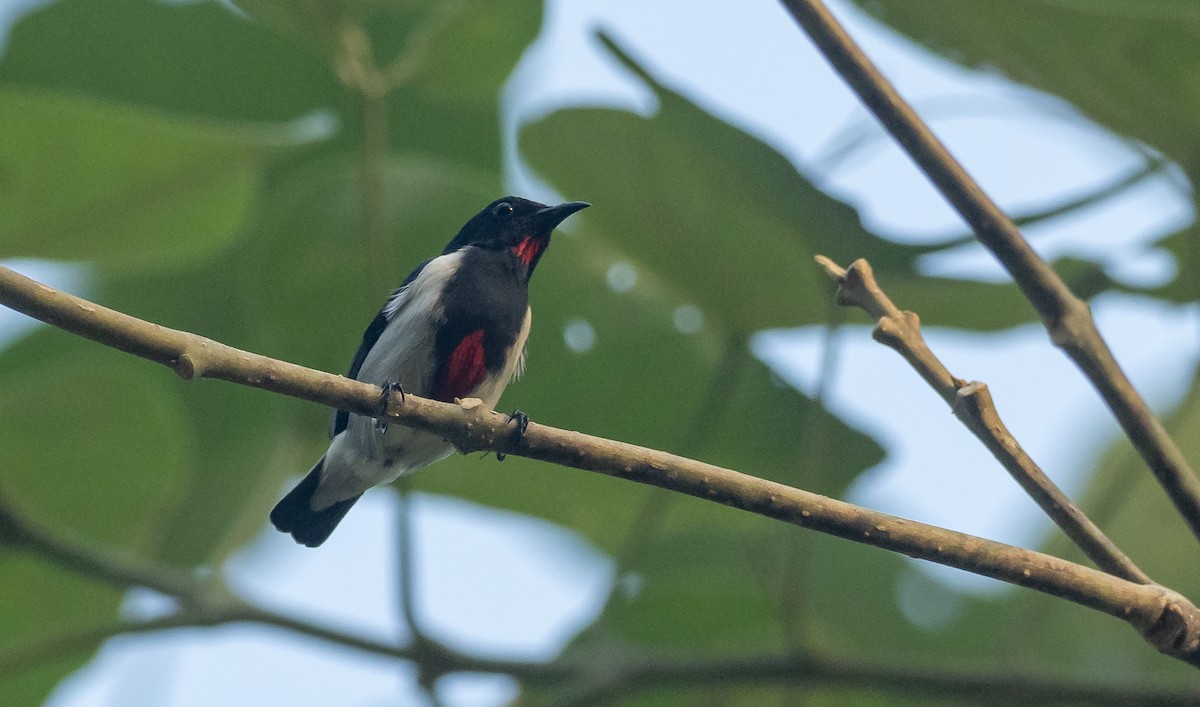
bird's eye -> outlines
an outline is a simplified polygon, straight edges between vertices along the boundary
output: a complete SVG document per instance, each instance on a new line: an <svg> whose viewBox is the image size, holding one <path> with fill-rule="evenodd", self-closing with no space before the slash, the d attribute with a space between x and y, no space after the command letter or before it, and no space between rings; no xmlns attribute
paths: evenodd
<svg viewBox="0 0 1200 707"><path fill-rule="evenodd" d="M512 205L507 202L501 202L494 207L493 210L494 215L498 217L507 217L512 215L514 210Z"/></svg>

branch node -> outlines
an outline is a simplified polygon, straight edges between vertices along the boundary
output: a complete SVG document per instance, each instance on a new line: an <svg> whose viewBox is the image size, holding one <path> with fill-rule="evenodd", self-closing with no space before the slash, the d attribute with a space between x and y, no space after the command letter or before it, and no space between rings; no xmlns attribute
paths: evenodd
<svg viewBox="0 0 1200 707"><path fill-rule="evenodd" d="M861 258L852 262L839 282L836 302L841 306L855 306L865 309L873 315L875 314L869 306L870 296L874 289L878 289L872 268L866 260Z"/></svg>
<svg viewBox="0 0 1200 707"><path fill-rule="evenodd" d="M1052 343L1057 347L1068 351L1073 346L1078 347L1083 342L1092 340L1098 336L1088 305L1085 301L1072 296L1053 317L1045 319L1044 323L1049 333Z"/></svg>
<svg viewBox="0 0 1200 707"><path fill-rule="evenodd" d="M1162 653L1181 658L1194 664L1196 654L1200 647L1200 615L1187 599L1174 590L1161 587L1163 606L1153 622L1148 625L1137 626L1142 636Z"/></svg>
<svg viewBox="0 0 1200 707"><path fill-rule="evenodd" d="M978 381L971 381L958 387L952 407L953 414L960 419L972 418L990 428L995 423L999 422L989 390L985 383Z"/></svg>
<svg viewBox="0 0 1200 707"><path fill-rule="evenodd" d="M464 410L470 411L483 405L483 401L478 398L468 398L462 399L456 398L455 400L460 406Z"/></svg>
<svg viewBox="0 0 1200 707"><path fill-rule="evenodd" d="M903 311L893 315L887 315L880 317L874 330L872 336L876 341L902 353L906 350L914 350L918 347L910 342L920 338L920 317L913 311Z"/></svg>
<svg viewBox="0 0 1200 707"><path fill-rule="evenodd" d="M184 353L168 362L169 367L183 380L192 380L196 375L197 371L194 359L188 353Z"/></svg>

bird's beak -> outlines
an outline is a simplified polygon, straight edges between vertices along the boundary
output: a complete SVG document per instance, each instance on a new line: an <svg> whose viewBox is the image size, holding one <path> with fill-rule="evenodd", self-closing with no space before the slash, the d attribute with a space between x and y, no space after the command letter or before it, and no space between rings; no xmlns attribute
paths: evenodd
<svg viewBox="0 0 1200 707"><path fill-rule="evenodd" d="M536 212L536 217L538 224L548 232L557 226L568 217L574 213L590 206L589 202L573 201L560 204L542 209Z"/></svg>

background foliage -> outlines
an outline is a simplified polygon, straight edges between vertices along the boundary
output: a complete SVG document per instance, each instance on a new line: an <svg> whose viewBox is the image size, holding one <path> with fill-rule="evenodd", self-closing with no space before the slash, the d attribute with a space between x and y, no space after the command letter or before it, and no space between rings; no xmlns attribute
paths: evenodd
<svg viewBox="0 0 1200 707"><path fill-rule="evenodd" d="M0 258L40 258L84 263L92 299L140 317L314 368L344 371L352 343L387 291L368 272L394 283L487 201L506 191L500 91L538 29L541 3L434 2L243 0L236 11L215 2L164 4L147 0L59 0L20 18L0 60ZM919 276L916 258L957 244L902 246L866 231L853 208L815 187L772 147L704 110L607 39L605 49L656 96L659 108L649 116L608 108L566 106L518 130L519 157L561 194L596 204L556 246L531 293L538 323L529 348L535 371L505 398L550 424L679 452L835 496L882 457L880 446L795 390L781 386L747 348L748 336L761 329L826 323L830 291L810 256L868 257L891 296L929 322L972 330L999 330L1032 320L1032 311L1010 285ZM1066 676L1195 686L1196 678L1108 618L1025 592L969 601L959 620L940 634L923 633L901 616L893 596L904 559L688 500L668 500L641 488L511 458L500 474L458 456L415 479L416 488L548 519L621 556L643 587L633 598L617 597L567 654L676 649L703 655L804 648L867 660L1025 668ZM0 353L0 481L31 511L64 528L179 566L217 566L260 530L278 489L324 447L325 410L223 383L178 384L171 374L57 331L40 328ZM1192 182L1199 176L1200 9L1178 0L1037 1L875 0L867 4L884 22L967 65L987 65L1069 102L1088 117L1176 164ZM1120 449L1108 456L1086 497L1113 535L1154 577L1194 597L1200 593L1188 537L1134 455ZM120 595L23 555L0 550L0 647L114 617ZM407 78L384 96L387 151L379 161L388 259L364 232L364 101L352 79L356 46L379 68L403 60ZM0 678L5 704L35 704L91 655L81 654ZM1096 264L1066 259L1056 265L1077 291L1091 297L1115 286ZM1192 460L1200 395L1193 393L1171 421ZM580 319L593 328L595 345L581 354L565 349L557 333ZM785 688L762 685L716 693L720 704L757 704ZM816 704L863 704L867 695L853 687L813 692ZM1195 280L1183 277L1152 293L1181 303L1197 299ZM610 288L606 274L618 262L633 265L638 282L628 293ZM678 687L630 698L630 704L676 704L690 692ZM699 307L704 326L685 333L672 323L680 304ZM1162 243L1186 263L1194 235L1191 227ZM83 424L63 424L60 405L69 399Z"/></svg>

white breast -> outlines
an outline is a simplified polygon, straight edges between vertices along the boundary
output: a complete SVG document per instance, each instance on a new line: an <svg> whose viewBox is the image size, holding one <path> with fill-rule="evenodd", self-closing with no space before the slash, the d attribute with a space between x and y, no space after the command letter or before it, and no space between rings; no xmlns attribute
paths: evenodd
<svg viewBox="0 0 1200 707"><path fill-rule="evenodd" d="M380 385L389 380L403 386L405 390L423 396L428 394L432 385L435 337L438 321L445 315L440 303L442 290L461 264L462 252L456 252L435 258L428 263L416 279L397 293L384 308L389 323L365 359L357 377L361 381Z"/></svg>
<svg viewBox="0 0 1200 707"><path fill-rule="evenodd" d="M389 323L369 352L358 373L357 380L378 385L389 381L401 385L406 392L428 397L433 383L437 323L444 315L440 302L442 290L461 264L462 254L457 252L432 259L413 281L394 296L385 309ZM451 446L439 437L397 425L390 425L385 436L377 431L374 420L350 414L347 428L335 437L326 455L321 482L313 498L314 507L319 508L356 495L375 485L388 482L403 474L443 458L452 452Z"/></svg>

